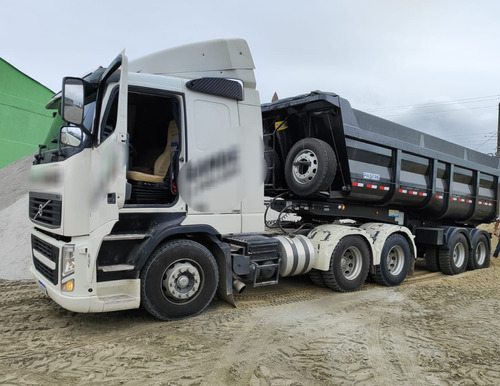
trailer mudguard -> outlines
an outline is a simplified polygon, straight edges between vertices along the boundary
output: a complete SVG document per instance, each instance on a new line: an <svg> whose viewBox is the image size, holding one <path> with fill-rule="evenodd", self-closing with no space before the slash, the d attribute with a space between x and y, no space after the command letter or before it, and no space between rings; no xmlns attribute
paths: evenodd
<svg viewBox="0 0 500 386"><path fill-rule="evenodd" d="M439 248L446 249L451 249L451 242L456 234L459 233L463 234L466 237L468 244L470 250L472 244L471 239L471 234L466 228L460 227L443 227L444 231L444 245Z"/></svg>
<svg viewBox="0 0 500 386"><path fill-rule="evenodd" d="M370 257L370 261L372 260L374 251L373 248L373 241L369 233L364 230L359 228L336 224L329 224L316 227L308 234L308 237L311 241L314 247L317 258L313 268L323 271L328 271L330 268L330 262L333 251L342 238L351 235L358 235L364 239L369 247L371 256Z"/></svg>
<svg viewBox="0 0 500 386"><path fill-rule="evenodd" d="M467 228L470 234L471 240L471 247L473 250L477 243L479 238L484 235L488 240L491 240L491 234L487 231L483 229L473 228Z"/></svg>
<svg viewBox="0 0 500 386"><path fill-rule="evenodd" d="M408 242L413 259L414 261L417 257L417 249L414 240L414 236L408 228L394 224L372 223L365 223L360 228L366 231L370 235L373 240L373 247L374 251L373 260L373 265L379 265L381 257L382 250L388 237L395 233L403 235Z"/></svg>

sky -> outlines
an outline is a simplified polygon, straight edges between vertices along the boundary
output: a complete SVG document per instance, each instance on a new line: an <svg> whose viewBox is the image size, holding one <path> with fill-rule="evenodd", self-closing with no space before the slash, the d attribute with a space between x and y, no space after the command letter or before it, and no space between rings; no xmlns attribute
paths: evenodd
<svg viewBox="0 0 500 386"><path fill-rule="evenodd" d="M106 67L123 48L130 60L158 51L188 43L218 38L244 38L249 44L256 67L257 86L263 103L270 102L275 91L281 99L318 90L334 92L347 99L353 107L488 154L496 154L500 96L500 2L496 0L351 0L254 0L245 2L234 0L189 0L177 1L87 0L83 2L68 0L0 0L2 19L0 26L0 56L21 71L57 93L63 76L81 76L101 65Z"/></svg>

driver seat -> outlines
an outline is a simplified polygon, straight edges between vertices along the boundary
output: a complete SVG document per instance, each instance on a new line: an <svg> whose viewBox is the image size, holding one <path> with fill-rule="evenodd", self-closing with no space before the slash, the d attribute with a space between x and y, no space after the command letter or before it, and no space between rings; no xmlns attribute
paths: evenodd
<svg viewBox="0 0 500 386"><path fill-rule="evenodd" d="M154 183L163 183L170 166L173 155L177 149L178 141L178 127L173 119L168 126L167 141L164 152L158 156L158 157L155 161L153 170L150 170L152 174L144 172L145 171L131 170L127 171L127 180Z"/></svg>

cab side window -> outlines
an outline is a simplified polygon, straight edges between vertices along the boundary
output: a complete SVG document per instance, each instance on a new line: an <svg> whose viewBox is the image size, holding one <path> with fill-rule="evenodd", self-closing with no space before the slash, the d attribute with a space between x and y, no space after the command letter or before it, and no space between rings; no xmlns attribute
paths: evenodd
<svg viewBox="0 0 500 386"><path fill-rule="evenodd" d="M112 92L111 96L110 101L107 106L104 114L101 126L99 143L101 143L107 139L114 131L116 127L117 120L118 100L118 86Z"/></svg>

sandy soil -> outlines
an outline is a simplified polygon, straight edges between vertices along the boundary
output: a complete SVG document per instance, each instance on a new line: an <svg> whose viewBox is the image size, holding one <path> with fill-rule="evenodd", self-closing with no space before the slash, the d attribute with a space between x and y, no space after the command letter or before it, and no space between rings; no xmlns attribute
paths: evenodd
<svg viewBox="0 0 500 386"><path fill-rule="evenodd" d="M28 218L28 191L27 187L28 175L29 170L32 163L33 157L29 156L0 169L0 279L8 279L13 280L28 279L32 276L29 273L30 257L30 232L32 225Z"/></svg>
<svg viewBox="0 0 500 386"><path fill-rule="evenodd" d="M341 294L313 286L306 277L284 280L277 286L249 289L237 298L237 309L216 299L201 316L178 322L159 322L142 310L100 314L77 314L64 310L43 295L36 285L28 280L4 280L27 278L29 261L29 222L26 218L27 198L21 177L29 163L22 161L0 171L0 246L0 385L120 384L135 385L488 385L500 384L500 261L493 259L491 268L451 276L428 272L420 268L398 288L387 288L369 284L357 293ZM9 178L16 169L20 171L16 179Z"/></svg>
<svg viewBox="0 0 500 386"><path fill-rule="evenodd" d="M257 385L319 385L328 384L351 385L500 385L500 322L500 262L493 260L490 268L452 276L418 270L398 288L387 288L369 284L361 292L341 294L313 286L306 278L283 280L278 286L247 290L237 298L238 309L216 300L201 316L178 322L158 322L142 310L100 314L75 314L62 309L43 295L31 281L0 281L1 300L0 329L0 384L61 384L204 385L240 384Z"/></svg>

